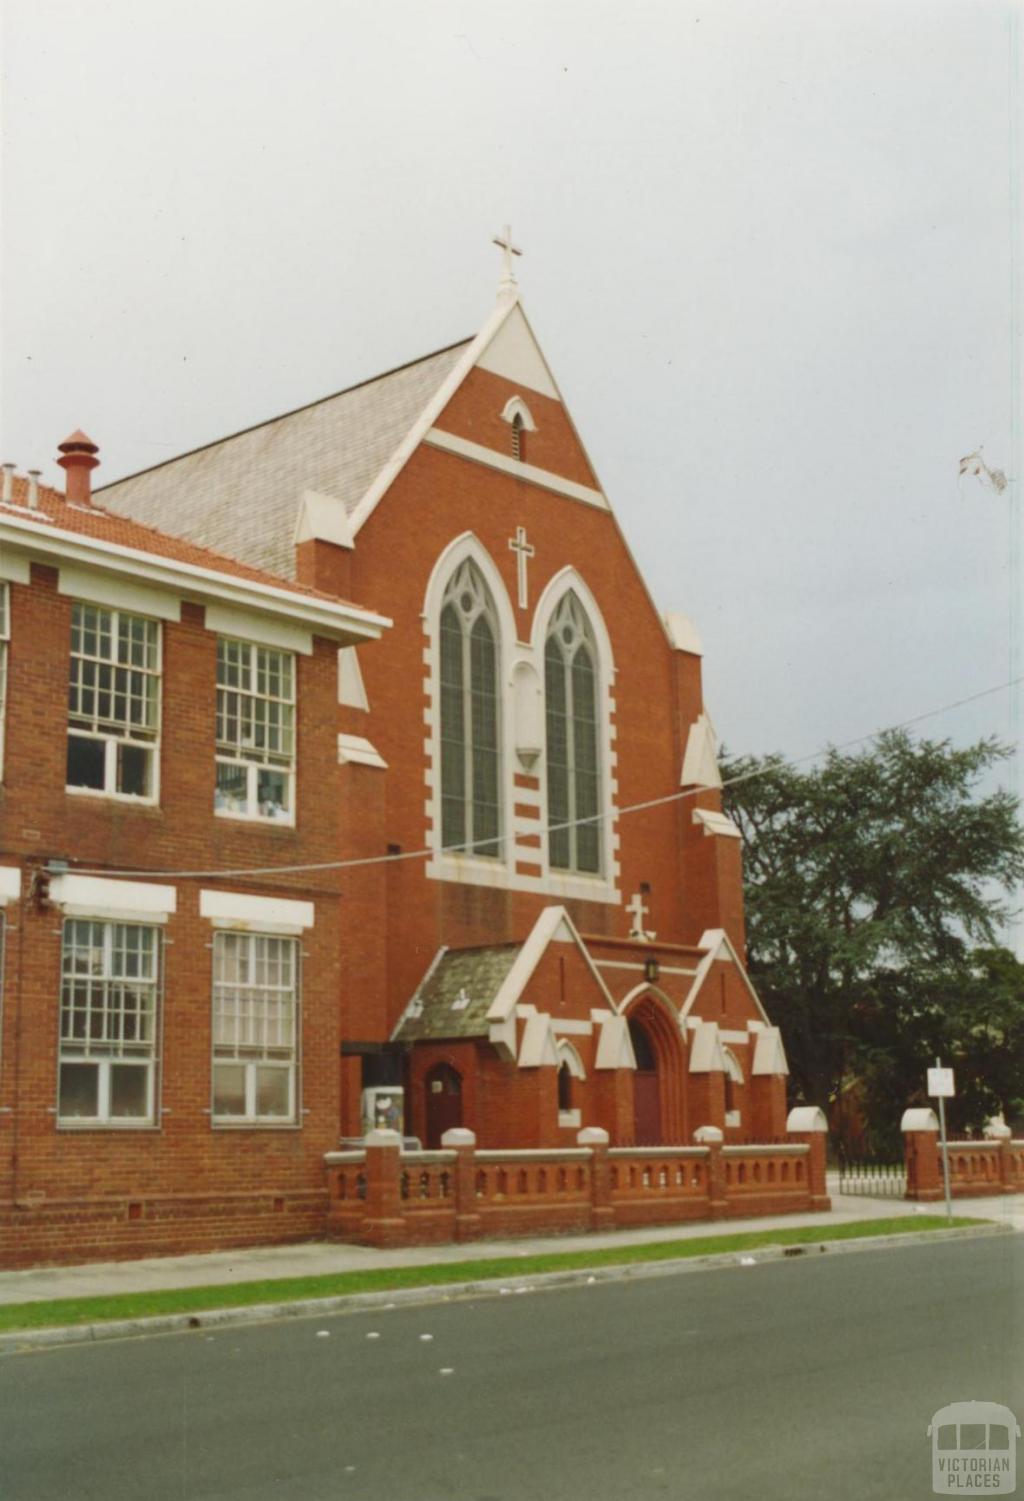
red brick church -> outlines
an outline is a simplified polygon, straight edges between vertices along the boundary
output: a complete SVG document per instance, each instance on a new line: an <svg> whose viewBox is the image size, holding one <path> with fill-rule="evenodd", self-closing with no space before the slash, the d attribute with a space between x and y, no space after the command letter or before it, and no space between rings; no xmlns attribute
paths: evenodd
<svg viewBox="0 0 1024 1501"><path fill-rule="evenodd" d="M703 703L700 639L685 615L661 613L652 601L521 303L508 248L496 307L477 335L351 388L92 492L87 477L98 450L80 433L63 450L77 499L41 490L49 535L19 479L0 505L0 644L9 673L0 792L0 901L8 901L0 1086L20 1090L21 1165L8 1203L28 1207L104 1194L134 1216L174 1222L176 1194L262 1194L262 1210L233 1230L196 1213L207 1229L138 1239L159 1249L315 1232L323 1155L375 1125L393 1125L431 1150L452 1126L470 1127L482 1148L572 1148L582 1127L603 1127L613 1146L691 1143L698 1127L719 1127L727 1144L778 1141L786 1133L785 1050L745 971L740 836L722 809L714 730ZM125 964L117 945L140 943L136 969L173 935L162 964L159 1056L145 1084L107 1062L73 1075L55 1012L69 973ZM161 660L164 728L159 749L129 704L118 736L66 707L67 653L103 658L103 629L129 633L134 694L146 696ZM101 539L176 558L179 576L114 581ZM31 1082L14 1077L14 1009L39 989ZM41 552L55 527L68 535L90 526L80 557ZM33 928L47 954L14 970L15 931ZM32 759L45 715L57 750L53 768ZM114 1091L148 1105L140 1118L112 1115ZM29 686L40 671L53 686L44 708ZM92 779L91 796L70 797L72 777Z"/></svg>

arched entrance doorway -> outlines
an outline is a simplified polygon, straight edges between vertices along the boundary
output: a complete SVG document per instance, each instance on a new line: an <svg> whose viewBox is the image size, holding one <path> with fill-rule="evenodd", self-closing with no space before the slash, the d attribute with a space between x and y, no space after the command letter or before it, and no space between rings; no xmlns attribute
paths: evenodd
<svg viewBox="0 0 1024 1501"><path fill-rule="evenodd" d="M426 1073L424 1081L425 1095L425 1146L428 1151L440 1149L441 1138L445 1131L462 1125L462 1083L460 1074L452 1067L444 1062L435 1065Z"/></svg>
<svg viewBox="0 0 1024 1501"><path fill-rule="evenodd" d="M628 1022L630 1037L636 1061L636 1070L634 1076L634 1142L638 1145L655 1145L661 1142L661 1115L657 1055L650 1034L639 1017L631 1017Z"/></svg>
<svg viewBox="0 0 1024 1501"><path fill-rule="evenodd" d="M647 991L629 1010L627 1020L636 1063L634 1075L634 1143L641 1146L683 1143L682 1101L684 1058L675 1009L666 997Z"/></svg>

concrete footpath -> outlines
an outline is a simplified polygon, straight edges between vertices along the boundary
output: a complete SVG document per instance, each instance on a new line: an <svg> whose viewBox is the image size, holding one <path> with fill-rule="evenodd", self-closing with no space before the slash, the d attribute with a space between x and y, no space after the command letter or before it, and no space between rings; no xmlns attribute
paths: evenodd
<svg viewBox="0 0 1024 1501"><path fill-rule="evenodd" d="M678 1240L801 1226L832 1226L866 1220L945 1213L943 1203L924 1206L893 1198L839 1195L836 1181L830 1181L832 1211L651 1227L607 1232L385 1250L354 1245L318 1242L211 1253L0 1272L0 1305L311 1276L415 1265L433 1265ZM1024 1232L1024 1195L955 1200L953 1214L997 1222L1010 1229Z"/></svg>

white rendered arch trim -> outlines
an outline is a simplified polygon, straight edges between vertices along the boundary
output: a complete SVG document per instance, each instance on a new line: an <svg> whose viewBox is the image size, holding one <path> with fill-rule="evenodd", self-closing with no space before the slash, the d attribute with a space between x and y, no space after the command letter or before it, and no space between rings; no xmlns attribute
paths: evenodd
<svg viewBox="0 0 1024 1501"><path fill-rule="evenodd" d="M501 418L511 425L517 416L519 417L523 428L530 433L538 430L529 408L521 396L515 395L508 400L502 411Z"/></svg>
<svg viewBox="0 0 1024 1501"><path fill-rule="evenodd" d="M515 867L514 840L511 819L515 750L510 677L516 632L515 617L501 576L489 552L472 532L466 531L449 543L436 561L426 588L422 619L426 642L424 651L425 685L428 703L424 711L427 844L433 849L425 867L428 878L500 886L510 885ZM440 618L447 586L457 570L469 560L477 567L493 602L497 628L500 843L500 854L488 856L442 850L440 664Z"/></svg>
<svg viewBox="0 0 1024 1501"><path fill-rule="evenodd" d="M542 843L541 859L545 889L558 897L621 903L618 881L620 872L618 856L619 834L614 820L618 789L615 726L611 723L615 710L614 684L615 666L610 637L599 606L583 577L573 567L565 567L550 578L535 606L531 640L532 652L542 683L544 679L545 646L551 622L566 594L574 593L587 616L596 650L598 735L600 839L602 853L600 874L593 875L550 867L546 834L548 820L546 760L546 714L542 728L543 748L539 766Z"/></svg>
<svg viewBox="0 0 1024 1501"><path fill-rule="evenodd" d="M628 1019L628 1012L636 1001L646 996L658 1003L682 1038L685 1038L685 1027L681 1020L678 1009L667 994L656 985L645 981L634 986L617 1004L618 1013Z"/></svg>
<svg viewBox="0 0 1024 1501"><path fill-rule="evenodd" d="M728 1073L733 1082L742 1085L745 1081L741 1066L731 1048L723 1045L722 1051L726 1062Z"/></svg>
<svg viewBox="0 0 1024 1501"><path fill-rule="evenodd" d="M582 1081L586 1080L586 1073L578 1052L572 1043L560 1039L556 1045L556 1049L559 1066L566 1065L573 1078Z"/></svg>

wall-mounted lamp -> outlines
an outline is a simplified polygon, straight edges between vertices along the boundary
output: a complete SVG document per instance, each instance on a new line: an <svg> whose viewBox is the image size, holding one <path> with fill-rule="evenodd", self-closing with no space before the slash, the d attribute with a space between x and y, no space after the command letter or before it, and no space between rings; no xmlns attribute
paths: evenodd
<svg viewBox="0 0 1024 1501"><path fill-rule="evenodd" d="M657 958L653 957L647 957L644 962L644 973L646 982L651 984L656 983L659 977L659 962Z"/></svg>

